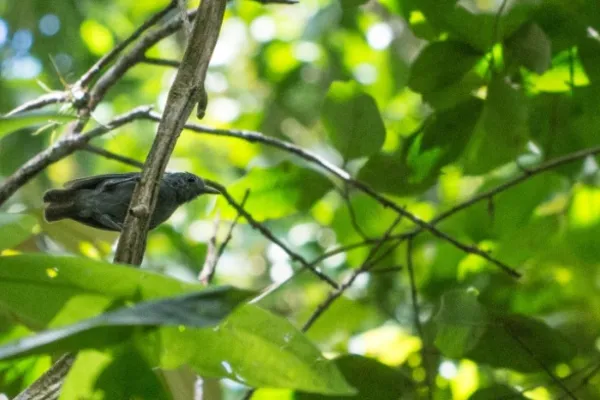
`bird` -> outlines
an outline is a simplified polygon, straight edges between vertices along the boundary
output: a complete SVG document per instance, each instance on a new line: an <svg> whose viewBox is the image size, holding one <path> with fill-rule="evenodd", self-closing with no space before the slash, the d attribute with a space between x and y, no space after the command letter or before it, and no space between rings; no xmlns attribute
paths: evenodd
<svg viewBox="0 0 600 400"><path fill-rule="evenodd" d="M65 219L71 219L95 228L111 231L121 231L125 220L134 189L142 174L138 173L105 174L81 178L70 181L65 184L63 189L51 189L46 191L42 197L45 204L44 217L47 222L53 222ZM154 228L167 220L179 206L190 201L203 194L220 194L219 190L206 184L203 179L189 172L166 172L162 178L155 209L150 220L150 229Z"/></svg>

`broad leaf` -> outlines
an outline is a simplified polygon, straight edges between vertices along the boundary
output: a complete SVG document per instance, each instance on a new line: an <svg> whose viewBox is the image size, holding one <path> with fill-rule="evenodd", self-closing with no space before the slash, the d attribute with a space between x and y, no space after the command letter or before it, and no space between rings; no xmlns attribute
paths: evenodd
<svg viewBox="0 0 600 400"><path fill-rule="evenodd" d="M55 352L68 352L90 347L103 347L116 344L127 340L135 331L134 327L184 326L197 327L203 327L215 325L228 315L239 303L248 297L249 293L230 288L217 288L170 298L139 303L132 306L105 313L93 318L81 321L75 324L49 330L0 346L0 359L6 359L33 354Z"/></svg>
<svg viewBox="0 0 600 400"><path fill-rule="evenodd" d="M254 387L290 388L312 392L328 394L345 395L354 393L354 389L347 384L333 361L325 359L318 350L305 336L286 320L252 305L245 305L237 310L215 329L190 329L164 328L157 332L157 336L149 339L151 343L159 343L161 347L161 367L168 369L175 368L187 363L200 375L214 377L226 377Z"/></svg>
<svg viewBox="0 0 600 400"><path fill-rule="evenodd" d="M94 350L85 350L77 354L77 358L70 369L66 379L61 388L60 399L64 400L89 398L120 399L148 399L165 400L173 398L166 393L162 382L143 356L131 346L120 346L104 353Z"/></svg>
<svg viewBox="0 0 600 400"><path fill-rule="evenodd" d="M249 190L249 196L244 208L257 220L262 220L280 218L300 212L306 211L333 186L327 178L312 170L298 167L290 163L283 163L276 166L267 168L254 168L245 176L228 187L228 192L239 202L243 199L245 192ZM226 218L230 218L236 215L235 209L227 207L222 215ZM225 199L220 199L222 205L226 204Z"/></svg>
<svg viewBox="0 0 600 400"><path fill-rule="evenodd" d="M460 81L474 66L483 55L474 49L463 43L455 41L443 41L441 42L433 42L423 49L411 66L411 71L408 84L410 88L425 95L439 91L451 85Z"/></svg>
<svg viewBox="0 0 600 400"><path fill-rule="evenodd" d="M371 155L380 149L385 139L385 127L376 103L372 97L361 90L360 86L355 82L333 82L326 96L322 112L322 120L331 141L335 147L342 155L347 160Z"/></svg>
<svg viewBox="0 0 600 400"><path fill-rule="evenodd" d="M32 216L24 214L16 214L0 213L0 250L7 249L19 244L28 238L33 234L33 229L37 223L37 219Z"/></svg>
<svg viewBox="0 0 600 400"><path fill-rule="evenodd" d="M529 137L528 122L528 103L522 88L515 87L503 76L498 75L493 79L488 88L488 93L483 112L475 132L465 151L464 161L466 172L470 174L477 174L484 173L507 162L515 160L517 156L525 152L525 145Z"/></svg>
<svg viewBox="0 0 600 400"><path fill-rule="evenodd" d="M411 379L404 375L400 370L381 363L373 359L355 355L348 355L339 357L334 361L348 382L354 386L358 391L356 395L340 396L327 396L315 394L301 393L297 393L294 397L295 400L350 400L354 399L369 400L396 400L414 392L414 385Z"/></svg>
<svg viewBox="0 0 600 400"><path fill-rule="evenodd" d="M530 372L543 371L543 366L550 368L559 363L568 363L576 354L576 347L560 333L542 322L531 318L519 315L500 315L490 319L490 326L480 338L476 345L466 356L476 362L486 364L496 368L507 368L522 372Z"/></svg>
<svg viewBox="0 0 600 400"><path fill-rule="evenodd" d="M116 301L138 301L171 296L203 290L203 285L185 283L172 278L148 271L77 257L61 257L37 254L0 257L0 310L8 313L20 321L38 328L63 325L98 315Z"/></svg>
<svg viewBox="0 0 600 400"><path fill-rule="evenodd" d="M435 343L444 355L453 358L461 358L470 350L475 347L488 328L488 320L487 313L484 308L479 303L475 294L468 291L460 290L453 290L445 293L442 298L440 310L434 318L437 328Z"/></svg>
<svg viewBox="0 0 600 400"><path fill-rule="evenodd" d="M542 74L550 67L551 59L551 43L542 29L536 23L528 23L515 32L511 37L507 39L505 46L506 52L506 62L509 67L517 67L521 65L538 74Z"/></svg>

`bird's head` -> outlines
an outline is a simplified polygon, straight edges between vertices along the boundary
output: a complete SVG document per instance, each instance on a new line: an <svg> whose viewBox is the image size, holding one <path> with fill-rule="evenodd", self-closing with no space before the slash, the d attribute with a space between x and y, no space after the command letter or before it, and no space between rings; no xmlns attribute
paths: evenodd
<svg viewBox="0 0 600 400"><path fill-rule="evenodd" d="M189 172L178 172L174 173L167 173L164 178L166 183L176 190L177 201L181 204L189 201L202 194L220 194L220 191L206 184L203 179Z"/></svg>

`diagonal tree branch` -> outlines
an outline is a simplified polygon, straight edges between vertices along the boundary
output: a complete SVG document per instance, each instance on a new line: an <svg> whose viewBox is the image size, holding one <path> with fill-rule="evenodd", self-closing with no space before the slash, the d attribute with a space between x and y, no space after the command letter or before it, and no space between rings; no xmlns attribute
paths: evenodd
<svg viewBox="0 0 600 400"><path fill-rule="evenodd" d="M130 207L116 251L115 262L139 265L143 258L150 217L156 205L159 183L181 131L195 104L198 103L198 114L203 116L207 101L204 81L212 53L217 41L223 18L226 5L226 0L204 0L199 6L192 33L181 64L168 96L164 119L159 124L156 137L145 163L141 178L134 191Z"/></svg>
<svg viewBox="0 0 600 400"><path fill-rule="evenodd" d="M391 200L375 191L366 184L353 178L349 173L309 151L303 149L293 144L255 132L239 130L229 130L208 128L203 125L191 124L185 124L185 128L196 132L238 138L251 142L258 142L287 151L319 166L351 186L355 187L379 202L382 206L390 208L409 220L423 230L427 230L436 236L450 243L456 247L467 253L477 255L497 266L510 275L514 277L520 277L520 274L514 269L475 246L468 245L441 231L432 224L425 221L419 218ZM156 113L151 113L149 118L156 121L161 121L161 116Z"/></svg>

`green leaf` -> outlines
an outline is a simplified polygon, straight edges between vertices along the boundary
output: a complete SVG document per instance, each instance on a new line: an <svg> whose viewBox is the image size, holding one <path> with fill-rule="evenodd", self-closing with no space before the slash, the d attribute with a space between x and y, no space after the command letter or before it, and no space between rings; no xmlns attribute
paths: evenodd
<svg viewBox="0 0 600 400"><path fill-rule="evenodd" d="M135 329L127 329L135 327L155 327L173 325L177 326L202 327L216 325L244 300L249 297L249 293L230 288L216 288L175 297L138 303L130 307L121 308L68 326L44 331L32 336L26 337L17 341L0 346L0 359L9 359L27 355L54 352L68 352L90 347L102 347L125 341L134 334Z"/></svg>
<svg viewBox="0 0 600 400"><path fill-rule="evenodd" d="M471 174L477 174L484 173L507 162L515 160L517 156L525 152L525 145L529 137L528 122L528 105L526 97L521 88L514 87L504 76L498 75L493 79L488 88L488 94L482 115L470 142L465 150L464 161L466 173Z"/></svg>
<svg viewBox="0 0 600 400"><path fill-rule="evenodd" d="M538 74L542 74L550 67L552 54L550 41L540 26L534 23L527 23L514 33L505 43L507 66L514 67L521 65Z"/></svg>
<svg viewBox="0 0 600 400"><path fill-rule="evenodd" d="M203 290L203 285L185 283L175 279L144 270L76 257L61 257L38 254L21 255L0 257L0 310L8 313L22 322L38 328L63 325L98 315L117 300L124 301L138 301L171 296Z"/></svg>
<svg viewBox="0 0 600 400"><path fill-rule="evenodd" d="M591 82L598 83L600 80L600 41L596 38L591 38L587 37L581 39L578 44L578 54L584 69Z"/></svg>
<svg viewBox="0 0 600 400"><path fill-rule="evenodd" d="M393 154L378 154L370 158L359 173L359 178L369 183L374 189L399 195L415 194L427 189L435 183L439 175L441 168L457 159L470 139L482 110L482 101L472 98L452 108L435 113L426 121L424 131L420 134L414 135L404 141L404 146Z"/></svg>
<svg viewBox="0 0 600 400"><path fill-rule="evenodd" d="M465 75L470 71L482 56L482 54L464 43L456 41L444 41L440 42L433 42L423 49L412 65L408 84L410 88L425 95L441 91L445 88L462 80Z"/></svg>
<svg viewBox="0 0 600 400"><path fill-rule="evenodd" d="M354 386L358 391L356 395L340 396L327 396L315 394L301 393L297 393L294 397L295 400L350 400L354 399L369 400L395 400L414 392L414 383L398 369L390 367L373 359L356 355L347 355L339 357L335 360L336 364L348 382Z"/></svg>
<svg viewBox="0 0 600 400"><path fill-rule="evenodd" d="M360 85L355 82L337 82L332 83L326 96L322 111L322 120L331 141L344 158L348 160L371 155L381 148L385 139L385 128L375 100L369 95L362 91Z"/></svg>
<svg viewBox="0 0 600 400"><path fill-rule="evenodd" d="M518 400L525 400L526 398L520 393L511 387L506 385L497 384L492 386L491 386L478 390L469 397L469 400L496 400L502 398Z"/></svg>
<svg viewBox="0 0 600 400"><path fill-rule="evenodd" d="M442 297L440 310L434 318L437 328L435 343L442 353L451 358L461 358L470 350L476 346L486 331L488 326L487 312L479 303L475 293L463 290L454 290L445 293Z"/></svg>
<svg viewBox="0 0 600 400"><path fill-rule="evenodd" d="M73 365L70 369L67 378L61 387L60 399L94 399L98 398L111 399L146 399L165 400L173 398L165 393L165 388L144 357L131 346L120 346L104 353L94 350L86 350L79 352Z"/></svg>
<svg viewBox="0 0 600 400"><path fill-rule="evenodd" d="M342 8L346 9L355 8L360 6L366 3L369 0L345 0L341 1Z"/></svg>
<svg viewBox="0 0 600 400"><path fill-rule="evenodd" d="M31 215L21 214L16 214L0 213L0 250L11 248L19 244L28 238L33 234L33 229L37 223L37 219Z"/></svg>
<svg viewBox="0 0 600 400"><path fill-rule="evenodd" d="M7 117L0 117L0 138L8 134L24 128L45 124L56 124L67 123L76 119L74 116L72 116L61 114L50 114L28 113Z"/></svg>
<svg viewBox="0 0 600 400"><path fill-rule="evenodd" d="M549 368L560 363L568 363L576 354L576 347L558 332L542 322L528 317L514 314L497 316L491 320L490 328L486 330L476 345L466 356L477 363L484 363L496 368L507 368L526 373L541 371L543 365Z"/></svg>
<svg viewBox="0 0 600 400"><path fill-rule="evenodd" d="M228 193L240 202L248 189L250 194L244 208L258 221L285 217L300 212L306 211L333 186L327 178L312 170L299 167L289 163L283 163L276 166L267 168L254 168L245 176L228 187ZM232 207L226 207L223 214L223 218L233 218L237 213ZM226 204L225 199L220 199L222 205Z"/></svg>
<svg viewBox="0 0 600 400"><path fill-rule="evenodd" d="M288 388L312 392L336 395L345 395L354 393L354 389L347 384L334 362L323 358L318 349L299 331L289 322L255 306L245 305L237 310L215 329L192 329L162 328L153 342L161 343L161 366L168 369L179 367L183 364L189 364L199 375L213 377L226 377L254 387Z"/></svg>

